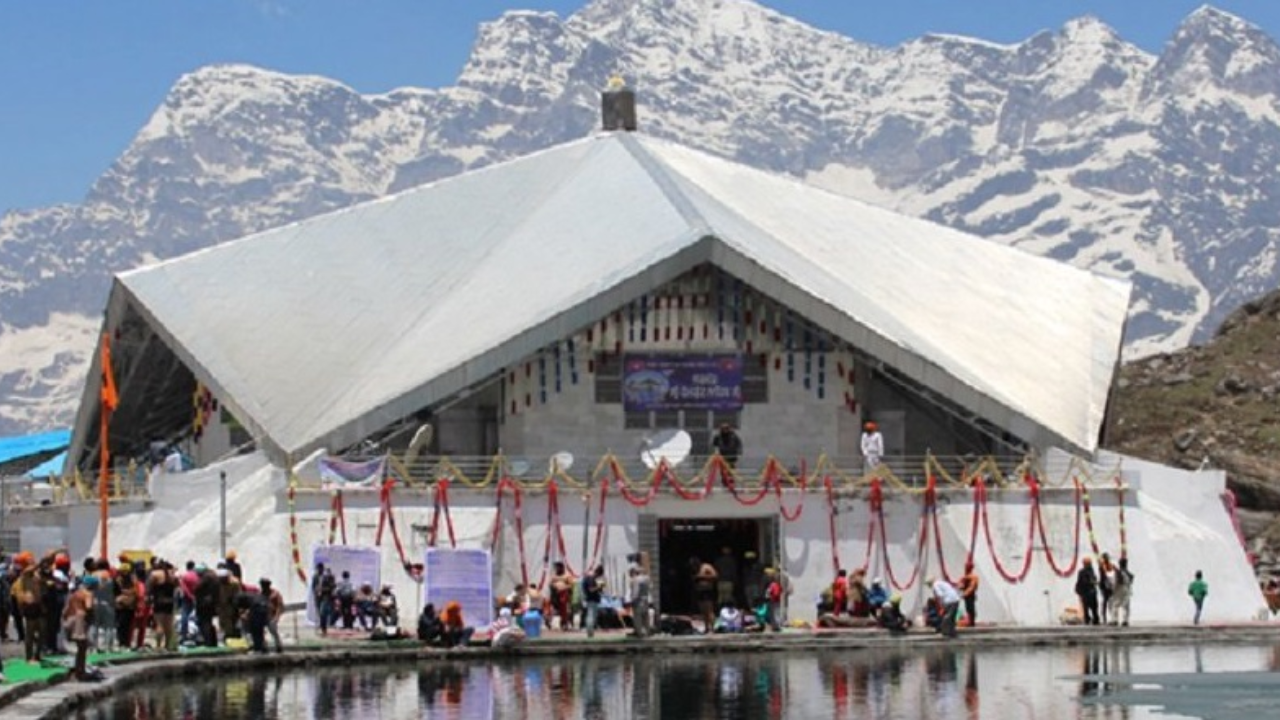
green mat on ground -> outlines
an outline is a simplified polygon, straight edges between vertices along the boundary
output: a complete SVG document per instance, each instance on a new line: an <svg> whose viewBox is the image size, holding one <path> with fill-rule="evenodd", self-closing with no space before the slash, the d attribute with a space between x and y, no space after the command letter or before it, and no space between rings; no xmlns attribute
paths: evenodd
<svg viewBox="0 0 1280 720"><path fill-rule="evenodd" d="M3 670L5 678L4 683L9 685L25 682L45 682L68 673L73 657L69 655L58 655L44 658L40 665L30 664L20 658L12 658L4 662ZM238 650L222 647L183 647L176 653L142 653L130 652L90 653L88 657L89 665L108 665L122 661L183 656L237 654Z"/></svg>
<svg viewBox="0 0 1280 720"><path fill-rule="evenodd" d="M192 646L194 647L181 647L178 654L185 655L207 655L238 654L244 652L243 650L223 647Z"/></svg>
<svg viewBox="0 0 1280 720"><path fill-rule="evenodd" d="M90 653L88 659L89 665L100 664L109 664L121 661L132 661L144 659L160 659L168 657L177 657L199 655L212 655L235 654L243 651L234 648L218 647L194 646L190 647L181 647L175 652L162 652L153 650L137 652Z"/></svg>
<svg viewBox="0 0 1280 720"><path fill-rule="evenodd" d="M91 652L88 656L88 664L108 663L137 657L137 653L129 652L115 652L101 653Z"/></svg>
<svg viewBox="0 0 1280 720"><path fill-rule="evenodd" d="M4 665L5 684L15 684L25 682L44 682L69 673L69 668L61 665L58 660L46 660L39 664L30 664L20 658L9 659ZM66 656L58 656L59 661ZM71 658L64 658L69 662Z"/></svg>

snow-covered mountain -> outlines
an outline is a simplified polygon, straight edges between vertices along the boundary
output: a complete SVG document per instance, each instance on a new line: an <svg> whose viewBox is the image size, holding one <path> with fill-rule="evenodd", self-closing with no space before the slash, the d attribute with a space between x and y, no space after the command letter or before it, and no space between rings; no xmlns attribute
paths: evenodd
<svg viewBox="0 0 1280 720"><path fill-rule="evenodd" d="M287 75L245 66L210 66L180 78L129 148L93 186L83 204L8 213L0 221L0 433L67 422L79 395L111 273L574 139L597 128L598 90L611 74L622 73L640 92L641 131L665 137L1089 268L1132 277L1137 286L1126 339L1131 356L1178 347L1205 337L1230 310L1280 284L1280 47L1262 31L1236 16L1205 6L1187 18L1157 57L1132 46L1095 18L1082 18L1012 45L934 34L888 49L812 28L746 0L596 0L566 19L549 13L511 12L484 26L456 86L363 95L331 79ZM973 267L973 282L1019 282Z"/></svg>

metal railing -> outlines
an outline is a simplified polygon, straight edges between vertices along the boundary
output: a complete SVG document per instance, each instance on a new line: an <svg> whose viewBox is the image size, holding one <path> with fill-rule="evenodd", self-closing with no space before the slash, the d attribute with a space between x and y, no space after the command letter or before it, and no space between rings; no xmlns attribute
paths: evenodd
<svg viewBox="0 0 1280 720"><path fill-rule="evenodd" d="M1029 461L1023 456L945 457L930 455L902 455L885 457L875 468L867 468L862 457L824 456L788 461L768 456L743 457L732 470L734 485L744 488L758 488L773 475L782 482L798 486L802 478L811 487L821 486L827 476L839 485L864 482L875 476L912 488L924 488L931 473L940 481L958 483L978 472L989 482L1008 484L1021 476ZM652 483L654 469L637 457L606 455L595 458L576 458L569 468L557 466L555 456L481 456L421 457L407 466L394 454L389 461L389 473L397 480L411 486L428 486L444 478L455 484L475 487L492 486L504 478L537 487L554 477L558 482L587 487L615 474L630 484ZM672 475L684 485L704 479L712 466L713 456L690 456L671 468ZM348 460L370 459L353 457Z"/></svg>
<svg viewBox="0 0 1280 720"><path fill-rule="evenodd" d="M14 507L27 507L54 504L88 504L100 502L98 479L96 475L88 477L78 471L25 484L25 488L8 494L7 502ZM113 502L150 499L150 469L132 464L128 466L114 469L107 478L108 499Z"/></svg>
<svg viewBox="0 0 1280 720"><path fill-rule="evenodd" d="M1076 460L1057 477L1045 477L1043 468L1036 467L1033 459L1023 456L938 456L932 454L887 456L874 468L867 468L861 456L824 456L788 461L770 456L744 456L732 470L734 486L745 489L759 488L772 478L789 487L822 488L828 476L837 487L865 486L878 477L892 487L917 490L925 487L931 474L940 486L966 484L979 475L990 485L1019 485L1025 471L1036 473L1041 482L1053 486L1070 485L1073 477L1085 473L1085 484L1089 484L1087 464ZM576 457L569 467L558 466L555 456L421 456L407 466L398 455L388 455L388 476L410 488L428 488L443 479L465 487L494 487L505 478L530 488L542 487L554 478L560 486L593 487L615 475L633 487L653 482L655 470L639 458L607 454L593 458ZM99 503L98 478L75 473L50 479L48 485L32 484L26 492L11 491L6 499L10 506ZM151 469L133 464L113 470L107 482L110 502L150 499ZM706 481L714 456L689 456L670 469L673 480L692 488ZM321 488L318 479L295 478L300 488ZM371 457L354 455L342 458L351 461L367 460Z"/></svg>

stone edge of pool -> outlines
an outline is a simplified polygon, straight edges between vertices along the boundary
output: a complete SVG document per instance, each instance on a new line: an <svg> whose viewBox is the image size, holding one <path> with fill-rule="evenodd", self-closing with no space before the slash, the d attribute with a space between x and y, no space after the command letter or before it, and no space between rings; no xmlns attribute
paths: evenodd
<svg viewBox="0 0 1280 720"><path fill-rule="evenodd" d="M750 651L776 652L871 648L886 649L957 647L980 649L1019 646L1065 646L1131 644L1237 644L1280 639L1280 624L1108 628L1068 627L1032 628L980 628L966 631L952 641L922 630L898 638L869 629L804 631L762 635L661 637L638 640L616 633L589 640L579 635L548 637L508 649L479 646L449 650L366 641L332 642L289 647L284 653L261 655L240 652L216 655L144 655L106 667L107 679L96 683L76 683L63 678L47 682L29 682L0 688L0 710L12 720L65 717L80 709L149 682L259 670L288 670L308 667L349 665L375 658L378 662L450 660L480 661L497 658L675 653L726 653Z"/></svg>

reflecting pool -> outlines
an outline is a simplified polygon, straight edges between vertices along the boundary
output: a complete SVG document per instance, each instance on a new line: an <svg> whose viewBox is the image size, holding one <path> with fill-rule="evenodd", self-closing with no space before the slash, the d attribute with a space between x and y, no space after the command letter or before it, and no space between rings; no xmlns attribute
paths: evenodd
<svg viewBox="0 0 1280 720"><path fill-rule="evenodd" d="M1100 719L1194 717L1217 720L1268 717L1280 703L1280 646L1124 646L1105 647L954 649L940 647L805 653L705 654L672 653L650 656L519 658L496 661L447 661L294 671L277 675L231 676L145 688L79 712L80 718L97 720L207 718L290 718L309 719L422 718L504 720L580 718L617 720L721 718L736 719L882 718L887 720Z"/></svg>

